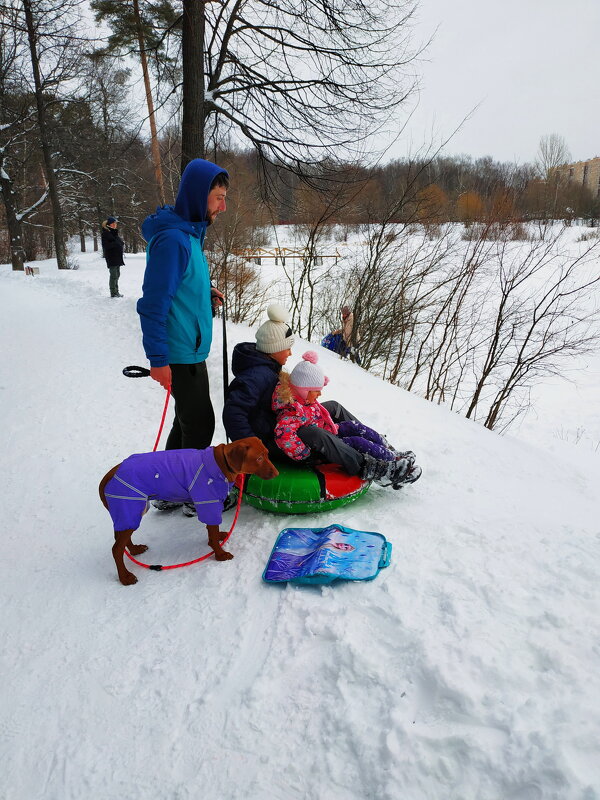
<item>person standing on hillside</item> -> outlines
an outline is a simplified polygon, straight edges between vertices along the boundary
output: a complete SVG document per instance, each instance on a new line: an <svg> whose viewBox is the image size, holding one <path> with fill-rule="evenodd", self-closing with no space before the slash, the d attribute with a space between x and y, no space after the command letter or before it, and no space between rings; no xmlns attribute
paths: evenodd
<svg viewBox="0 0 600 800"><path fill-rule="evenodd" d="M210 446L214 432L215 420L210 394L206 361L212 342L212 304L221 305L223 295L211 285L208 265L203 250L207 227L214 222L218 214L226 210L226 196L229 183L228 173L214 163L201 159L194 159L184 168L175 205L162 207L144 221L141 230L147 243L147 262L141 296L137 305L143 336L143 346L151 367L150 376L166 389L170 387L175 403L175 416L165 449L203 449ZM174 507L161 501L154 501L157 508Z"/></svg>
<svg viewBox="0 0 600 800"><path fill-rule="evenodd" d="M109 287L111 298L123 297L119 292L118 281L120 277L120 267L124 265L123 255L124 251L124 243L118 233L118 224L115 217L109 216L102 224L101 238L102 252L109 270Z"/></svg>
<svg viewBox="0 0 600 800"><path fill-rule="evenodd" d="M358 345L360 338L358 332L354 330L354 315L349 306L345 305L341 307L342 328L332 333L341 335L340 354L343 358L349 357L354 361L360 365L360 358L358 352Z"/></svg>

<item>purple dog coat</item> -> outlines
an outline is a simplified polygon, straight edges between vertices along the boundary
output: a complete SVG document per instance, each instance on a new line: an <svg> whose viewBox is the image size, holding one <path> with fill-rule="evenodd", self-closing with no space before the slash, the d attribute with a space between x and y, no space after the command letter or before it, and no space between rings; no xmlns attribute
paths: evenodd
<svg viewBox="0 0 600 800"><path fill-rule="evenodd" d="M221 525L223 502L233 484L226 479L216 463L212 446L203 450L193 449L170 450L132 455L123 461L117 472L105 486L105 495L115 531L137 530L150 500L156 498L176 502L192 502L196 508L198 519L208 525Z"/></svg>

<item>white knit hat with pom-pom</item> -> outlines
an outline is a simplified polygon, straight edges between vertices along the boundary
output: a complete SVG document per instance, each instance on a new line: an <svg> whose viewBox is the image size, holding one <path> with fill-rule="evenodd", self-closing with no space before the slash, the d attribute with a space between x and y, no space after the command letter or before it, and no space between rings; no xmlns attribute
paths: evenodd
<svg viewBox="0 0 600 800"><path fill-rule="evenodd" d="M308 351L303 354L301 362L295 366L290 375L290 384L293 390L304 400L310 391L320 391L329 381L317 364L318 356L316 352L312 351Z"/></svg>
<svg viewBox="0 0 600 800"><path fill-rule="evenodd" d="M294 338L288 323L289 315L287 310L279 304L270 304L267 310L269 321L260 326L256 332L256 349L264 353L270 354L290 349L294 343Z"/></svg>

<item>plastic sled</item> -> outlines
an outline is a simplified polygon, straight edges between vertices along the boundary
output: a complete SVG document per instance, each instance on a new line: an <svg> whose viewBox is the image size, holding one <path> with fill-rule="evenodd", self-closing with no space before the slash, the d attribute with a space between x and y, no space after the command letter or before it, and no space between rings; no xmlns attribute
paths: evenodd
<svg viewBox="0 0 600 800"><path fill-rule="evenodd" d="M264 581L269 583L290 582L302 584L328 584L336 580L373 580L380 570L390 565L392 546L381 533L355 530L338 524L333 524L325 528L285 528L278 536L262 576Z"/></svg>

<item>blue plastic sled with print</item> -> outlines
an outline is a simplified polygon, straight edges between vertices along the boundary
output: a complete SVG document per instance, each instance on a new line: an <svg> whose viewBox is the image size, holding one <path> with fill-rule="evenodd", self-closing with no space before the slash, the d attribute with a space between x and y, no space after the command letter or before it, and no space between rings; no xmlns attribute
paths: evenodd
<svg viewBox="0 0 600 800"><path fill-rule="evenodd" d="M262 577L265 582L275 583L288 581L303 584L328 584L338 579L349 580L373 580L379 572L390 564L392 546L381 533L360 531L336 524L324 528L286 528L279 534Z"/></svg>

